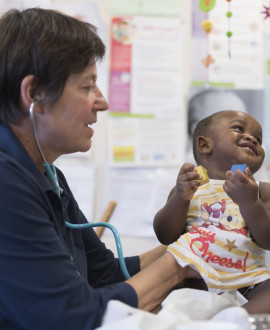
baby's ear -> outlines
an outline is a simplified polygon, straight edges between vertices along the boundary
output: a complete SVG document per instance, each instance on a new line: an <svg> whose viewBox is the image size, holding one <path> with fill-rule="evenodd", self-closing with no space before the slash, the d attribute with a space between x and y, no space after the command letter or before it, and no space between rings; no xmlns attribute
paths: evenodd
<svg viewBox="0 0 270 330"><path fill-rule="evenodd" d="M213 145L212 139L208 137L202 136L198 136L197 141L197 151L202 154L209 155L211 154Z"/></svg>

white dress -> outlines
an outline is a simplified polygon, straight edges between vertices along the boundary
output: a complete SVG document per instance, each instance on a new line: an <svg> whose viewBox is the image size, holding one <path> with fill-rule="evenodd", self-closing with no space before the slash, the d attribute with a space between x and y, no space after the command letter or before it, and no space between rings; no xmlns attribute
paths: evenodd
<svg viewBox="0 0 270 330"><path fill-rule="evenodd" d="M219 293L253 285L270 278L270 274L266 263L265 254L265 250L259 247L256 243L252 241L245 223L240 213L239 208L224 191L223 186L225 180L210 180L208 183L198 188L190 204L186 225L186 233L181 236L177 241L168 247L168 251L173 254L178 263L182 266L190 265L199 271L210 291Z"/></svg>

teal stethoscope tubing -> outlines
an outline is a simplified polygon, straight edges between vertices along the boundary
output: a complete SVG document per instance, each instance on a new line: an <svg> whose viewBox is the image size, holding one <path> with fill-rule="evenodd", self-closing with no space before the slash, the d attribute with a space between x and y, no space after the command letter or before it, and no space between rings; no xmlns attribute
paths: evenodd
<svg viewBox="0 0 270 330"><path fill-rule="evenodd" d="M93 227L99 227L101 226L109 228L112 232L114 236L116 244L119 260L120 266L123 274L126 279L130 278L123 256L121 243L119 235L115 227L108 223L99 222L95 223L73 224L66 221L65 223L66 227L73 229L83 229ZM40 146L35 126L33 109L34 107L34 102L32 102L29 109L31 124L36 144L43 160L43 165L46 174L53 187L54 190L57 194L60 199L60 189L57 177L56 170L54 165L47 162Z"/></svg>
<svg viewBox="0 0 270 330"><path fill-rule="evenodd" d="M66 226L73 229L82 229L92 227L99 227L101 226L109 228L113 233L114 236L117 249L119 260L120 265L122 272L126 279L128 279L131 277L130 276L126 267L126 266L123 255L122 250L120 238L118 233L114 226L108 223L99 222L95 223L74 224L67 222L65 222Z"/></svg>

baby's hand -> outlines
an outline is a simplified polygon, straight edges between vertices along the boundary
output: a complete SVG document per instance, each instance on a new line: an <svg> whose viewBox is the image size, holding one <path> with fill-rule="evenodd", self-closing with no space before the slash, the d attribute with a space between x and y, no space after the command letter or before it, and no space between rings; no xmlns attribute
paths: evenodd
<svg viewBox="0 0 270 330"><path fill-rule="evenodd" d="M176 192L179 199L186 200L191 200L194 194L200 185L199 179L200 181L201 177L197 172L193 164L189 163L185 163L180 170L177 178L176 185Z"/></svg>
<svg viewBox="0 0 270 330"><path fill-rule="evenodd" d="M224 185L224 191L231 197L234 202L240 206L246 203L251 203L257 200L258 196L258 187L252 174L249 168L247 166L244 173L238 169L237 169L234 174L231 170L226 172L226 179Z"/></svg>

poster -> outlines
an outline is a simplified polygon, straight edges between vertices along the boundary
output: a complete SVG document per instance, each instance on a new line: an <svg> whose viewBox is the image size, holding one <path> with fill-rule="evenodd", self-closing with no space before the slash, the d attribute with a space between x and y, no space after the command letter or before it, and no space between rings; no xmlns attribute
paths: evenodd
<svg viewBox="0 0 270 330"><path fill-rule="evenodd" d="M170 191L174 187L179 169L177 168L127 168L123 169L111 168L107 168L107 171L104 171L104 184L102 198L103 205L101 209L105 209L111 199L116 202L116 206L109 221L116 229L121 236L140 237L155 237L153 226L153 220L155 215L165 204ZM110 231L106 229L104 235L112 235Z"/></svg>
<svg viewBox="0 0 270 330"><path fill-rule="evenodd" d="M262 58L263 54L263 38L262 29L263 17L261 13L263 8L260 1L248 0L241 0L229 2L225 1L216 1L214 6L209 12L202 12L199 8L199 1L193 0L192 13L192 42L191 73L193 85L231 88L248 89L263 89L263 72L262 68L263 62ZM211 26L210 32L206 32L206 23ZM226 36L228 32L232 34L231 37ZM201 28L204 23L205 29ZM230 13L229 18L226 13Z"/></svg>
<svg viewBox="0 0 270 330"><path fill-rule="evenodd" d="M109 141L108 140L109 160L109 164L114 167L123 167L127 166L131 167L140 166L144 167L159 166L172 167L177 166L183 162L185 153L186 127L185 121L181 117L169 118L161 118L133 116L110 117L108 125Z"/></svg>
<svg viewBox="0 0 270 330"><path fill-rule="evenodd" d="M180 19L171 18L130 16L128 17L112 17L111 32L110 85L109 90L110 111L118 112L148 114L159 115L174 115L180 112L181 102L182 79L183 27Z"/></svg>
<svg viewBox="0 0 270 330"><path fill-rule="evenodd" d="M183 64L182 60L183 48L183 24L180 19L172 18L154 17L124 16L122 17L113 17L111 27L111 50L109 94L110 111L111 115L109 119L109 161L111 166L176 166L183 160L183 150L180 146L185 143L185 121L183 92Z"/></svg>

